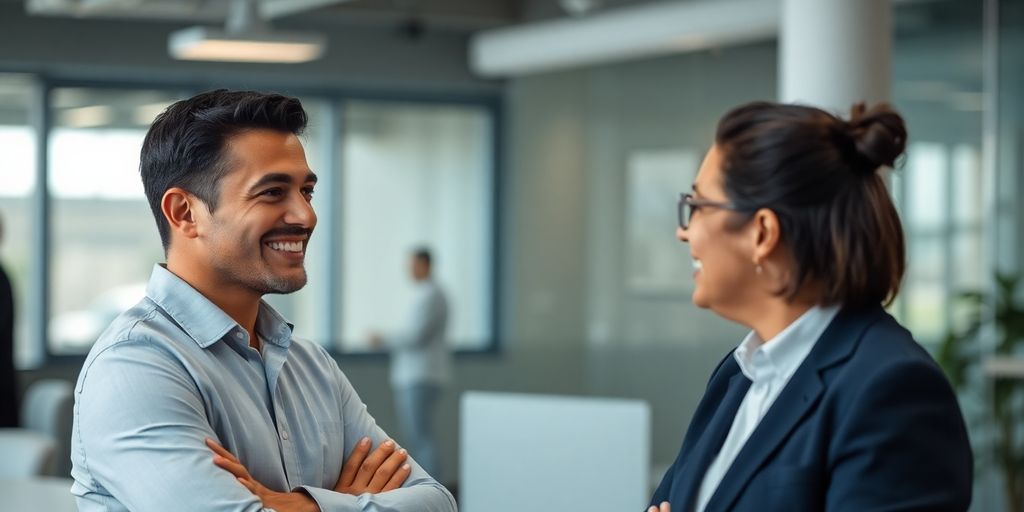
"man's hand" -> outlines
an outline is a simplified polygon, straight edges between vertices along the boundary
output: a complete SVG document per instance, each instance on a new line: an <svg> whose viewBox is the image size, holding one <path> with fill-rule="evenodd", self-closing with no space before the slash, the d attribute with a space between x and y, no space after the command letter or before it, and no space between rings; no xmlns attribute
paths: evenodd
<svg viewBox="0 0 1024 512"><path fill-rule="evenodd" d="M412 472L409 464L405 463L408 455L405 449L397 449L393 440L387 440L370 453L371 443L370 438L363 438L357 443L345 464L335 487L335 491L353 495L384 492L399 488Z"/></svg>
<svg viewBox="0 0 1024 512"><path fill-rule="evenodd" d="M214 464L234 475L239 482L251 492L260 499L265 508L271 508L278 512L320 512L319 507L311 497L303 492L277 492L267 488L253 478L248 471L233 454L211 439L206 439L206 445L215 452Z"/></svg>
<svg viewBox="0 0 1024 512"><path fill-rule="evenodd" d="M649 507L648 512L670 512L670 503L666 501L660 504L660 507L653 506Z"/></svg>

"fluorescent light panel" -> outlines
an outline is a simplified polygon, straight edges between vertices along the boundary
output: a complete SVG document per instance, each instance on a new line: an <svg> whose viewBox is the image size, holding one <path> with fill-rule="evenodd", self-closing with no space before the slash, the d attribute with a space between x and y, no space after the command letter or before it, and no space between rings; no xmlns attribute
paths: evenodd
<svg viewBox="0 0 1024 512"><path fill-rule="evenodd" d="M157 102L148 104L138 105L133 109L132 118L133 122L138 125L148 126L154 121L156 117L166 109L170 104L166 102Z"/></svg>
<svg viewBox="0 0 1024 512"><path fill-rule="evenodd" d="M246 62L297 63L312 61L322 56L325 44L325 38L319 34L278 32L267 32L236 34L209 27L193 27L174 32L170 35L168 43L170 54L175 58L183 60Z"/></svg>
<svg viewBox="0 0 1024 512"><path fill-rule="evenodd" d="M114 120L114 111L109 105L95 105L66 109L60 112L60 125L72 128L90 128L108 125Z"/></svg>

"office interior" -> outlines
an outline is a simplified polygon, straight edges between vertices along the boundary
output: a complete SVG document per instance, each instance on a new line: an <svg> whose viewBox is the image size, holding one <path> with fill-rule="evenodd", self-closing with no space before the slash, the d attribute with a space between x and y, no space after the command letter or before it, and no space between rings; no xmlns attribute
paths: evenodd
<svg viewBox="0 0 1024 512"><path fill-rule="evenodd" d="M409 296L405 265L410 247L426 243L435 249L438 279L451 294L455 377L437 416L445 483L459 486L461 395L468 390L640 400L650 407L650 481L671 464L712 369L746 334L745 330L693 305L690 253L674 236L677 195L687 190L722 114L742 102L778 99L781 80L780 36L787 0L263 0L261 9L273 30L322 34L323 56L304 63L207 62L176 59L169 52L168 36L185 28L223 25L232 1L0 0L0 211L4 227L0 261L12 279L18 309L15 327L17 371L21 392L48 378L74 382L92 341L111 319L141 297L152 265L162 259L160 242L137 175L139 145L152 118L172 102L212 88L272 90L299 96L311 116L304 139L310 164L321 178L314 204L320 219L308 255L309 285L294 295L267 299L296 325L296 334L328 346L383 429L397 432L386 355L369 347L367 332L395 327ZM888 70L856 69L883 78L889 101L906 117L910 134L908 153L889 181L906 230L909 263L900 298L889 309L938 358L947 337L965 332L976 315L964 291L998 296L1000 276L1016 275L1024 245L1024 213L1017 198L1024 192L1024 2L1017 0L879 0L892 20L876 37L891 40ZM993 440L1004 421L1019 430L1024 411L993 410L995 383L1013 390L1024 377L1022 350L997 343L1006 330L997 314L981 313L982 328L961 359L968 375L959 391L977 457L973 511L1016 510L1005 475L1021 473L1021 463L1001 464L1003 452ZM680 7L722 29L720 37L680 37L641 51L615 51L616 41L628 47L634 32L581 43L580 59L544 59L551 50L519 40L522 62L509 64L482 50L483 36L549 24L552 31L655 9ZM759 25L744 8L767 5L768 23ZM860 76L832 76L836 81L855 81ZM836 60L857 54L837 50Z"/></svg>

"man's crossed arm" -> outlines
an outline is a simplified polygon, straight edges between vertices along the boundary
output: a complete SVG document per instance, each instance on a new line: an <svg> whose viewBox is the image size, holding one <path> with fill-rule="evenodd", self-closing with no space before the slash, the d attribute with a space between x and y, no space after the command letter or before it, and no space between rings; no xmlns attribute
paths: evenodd
<svg viewBox="0 0 1024 512"><path fill-rule="evenodd" d="M364 493L380 493L400 488L411 473L411 466L405 462L408 456L406 449L398 449L392 440L385 441L370 453L372 443L370 438L365 437L358 442L344 465L333 491L357 496ZM214 452L213 463L235 476L237 480L260 500L265 508L273 509L278 512L320 512L318 505L307 493L299 491L287 491L279 492L268 488L252 477L248 470L235 456L212 439L206 438L206 444Z"/></svg>
<svg viewBox="0 0 1024 512"><path fill-rule="evenodd" d="M125 343L116 345L94 360L83 372L76 397L73 487L81 511L105 510L146 511L169 510L255 512L274 508L280 510L316 510L308 505L316 505L324 512L377 512L388 510L427 512L454 512L458 508L449 492L417 466L414 460L393 444L386 445L387 434L379 428L343 374L333 365L335 389L324 389L322 393L334 392L344 421L339 432L329 432L332 439L362 440L368 436L378 448L356 441L346 449L337 443L338 453L324 453L325 460L289 460L309 473L305 478L265 480L284 469L275 467L276 450L268 447L264 456L247 460L242 454L216 453L204 442L219 438L197 384L185 367L166 351L147 343ZM320 479L323 469L335 466L342 475ZM309 443L320 441L305 437L294 440ZM223 457L220 465L212 461L214 456ZM231 465L245 459L247 466Z"/></svg>

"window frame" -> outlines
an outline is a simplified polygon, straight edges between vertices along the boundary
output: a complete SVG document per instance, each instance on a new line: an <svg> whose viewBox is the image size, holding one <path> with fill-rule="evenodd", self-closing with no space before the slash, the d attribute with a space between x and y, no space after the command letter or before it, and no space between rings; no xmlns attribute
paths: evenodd
<svg viewBox="0 0 1024 512"><path fill-rule="evenodd" d="M503 178L503 101L501 92L444 93L405 91L383 91L343 87L308 87L268 82L260 83L189 80L170 82L157 82L142 80L98 80L70 77L52 77L44 74L0 68L0 73L27 75L33 78L33 103L30 107L31 128L35 133L36 170L33 199L36 206L31 218L38 227L31 250L38 264L29 281L29 297L25 298L34 313L28 320L29 338L42 345L36 364L18 370L33 370L42 367L83 363L88 354L54 354L50 346L48 327L52 294L52 199L49 188L50 169L49 146L54 126L52 97L56 88L74 88L136 91L141 90L181 92L192 95L204 91L223 87L240 89L271 90L323 103L326 107L324 140L338 141L344 130L340 120L345 103L349 101L469 106L479 108L486 113L490 123L489 198L491 210L489 246L490 258L490 289L488 339L479 349L460 348L454 351L457 357L501 355L502 239L500 235L504 207L501 191ZM324 347L335 357L383 359L386 352L347 352L339 350L338 325L341 320L340 291L328 285L324 310L332 312L325 321L328 328ZM341 209L337 200L327 202L321 215L330 216L333 226L325 232L328 261L338 261L340 246ZM329 145L322 148L325 164L332 173L341 173L343 162L340 148ZM337 265L328 265L330 282L334 282L341 268Z"/></svg>

